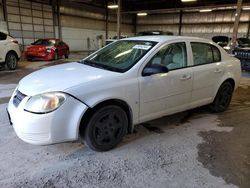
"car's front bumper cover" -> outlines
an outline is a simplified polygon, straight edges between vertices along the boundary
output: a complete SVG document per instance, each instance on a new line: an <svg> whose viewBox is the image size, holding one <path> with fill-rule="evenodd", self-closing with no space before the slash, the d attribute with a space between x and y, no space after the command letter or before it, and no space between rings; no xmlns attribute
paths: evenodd
<svg viewBox="0 0 250 188"><path fill-rule="evenodd" d="M13 96L10 100L7 111L9 112L10 120L13 124L14 129L18 137L24 141L28 143L39 145L45 145L74 140L78 140L78 132L81 118L88 107L84 104L72 97L68 97L64 103L64 104L54 111L46 114L37 114L28 112L24 110L24 106L29 98L27 95L21 102L17 108L13 103Z"/></svg>

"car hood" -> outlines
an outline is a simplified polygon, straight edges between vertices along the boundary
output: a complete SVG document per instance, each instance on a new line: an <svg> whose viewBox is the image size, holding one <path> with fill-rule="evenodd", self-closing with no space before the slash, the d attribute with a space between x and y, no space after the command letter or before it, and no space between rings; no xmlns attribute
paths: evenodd
<svg viewBox="0 0 250 188"><path fill-rule="evenodd" d="M58 65L42 69L30 74L22 79L19 83L18 90L26 95L31 96L47 92L58 91L64 91L70 88L81 84L88 83L96 81L100 79L107 78L115 79L120 73L113 72L93 67L79 63L75 62L73 63L69 63L61 65Z"/></svg>

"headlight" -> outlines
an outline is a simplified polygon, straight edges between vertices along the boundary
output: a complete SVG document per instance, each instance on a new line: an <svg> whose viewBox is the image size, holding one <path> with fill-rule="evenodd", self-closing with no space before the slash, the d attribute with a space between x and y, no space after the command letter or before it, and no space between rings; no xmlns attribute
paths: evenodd
<svg viewBox="0 0 250 188"><path fill-rule="evenodd" d="M49 92L51 93L47 93L36 95L30 98L25 105L24 109L27 111L35 113L47 113L55 110L63 104L67 97L67 94L66 94L59 92Z"/></svg>
<svg viewBox="0 0 250 188"><path fill-rule="evenodd" d="M50 47L48 48L46 48L46 52L49 53L52 51Z"/></svg>

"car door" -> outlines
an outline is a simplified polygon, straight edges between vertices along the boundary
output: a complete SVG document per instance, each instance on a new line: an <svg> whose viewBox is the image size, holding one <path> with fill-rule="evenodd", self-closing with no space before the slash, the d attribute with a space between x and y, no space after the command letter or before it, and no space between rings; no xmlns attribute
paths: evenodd
<svg viewBox="0 0 250 188"><path fill-rule="evenodd" d="M215 46L211 44L199 42L192 42L190 43L191 47L193 56L193 73L194 77L193 80L192 97L190 107L195 107L207 104L211 102L212 102L214 96L213 96L224 73L224 66L222 61L221 63L221 55L219 49Z"/></svg>
<svg viewBox="0 0 250 188"><path fill-rule="evenodd" d="M187 109L191 98L192 80L192 68L188 66L188 61L189 57L187 51L186 42L178 42L165 45L158 51L148 63L145 67L155 64L157 64L168 67L169 72L160 74L156 74L149 76L139 76L140 103L140 114L139 112L141 122L160 117L168 114L173 113Z"/></svg>
<svg viewBox="0 0 250 188"><path fill-rule="evenodd" d="M5 60L6 53L5 55L6 49L5 51L6 47L7 41L6 42L7 35L1 32L0 33L0 62L4 62Z"/></svg>

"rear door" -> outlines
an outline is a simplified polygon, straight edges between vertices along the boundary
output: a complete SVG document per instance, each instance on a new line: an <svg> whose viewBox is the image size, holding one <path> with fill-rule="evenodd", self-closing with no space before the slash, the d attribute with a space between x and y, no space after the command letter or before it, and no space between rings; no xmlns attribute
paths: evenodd
<svg viewBox="0 0 250 188"><path fill-rule="evenodd" d="M0 62L4 62L5 60L6 52L5 48L6 49L7 42L6 38L7 40L7 35L1 32L0 33Z"/></svg>
<svg viewBox="0 0 250 188"><path fill-rule="evenodd" d="M221 55L219 49L215 46L211 44L207 43L199 42L191 42L190 44L191 46L193 58L193 74L194 74L192 90L192 95L190 107L195 107L207 104L211 102L212 102L215 91L224 73L224 66L222 61L221 63Z"/></svg>

